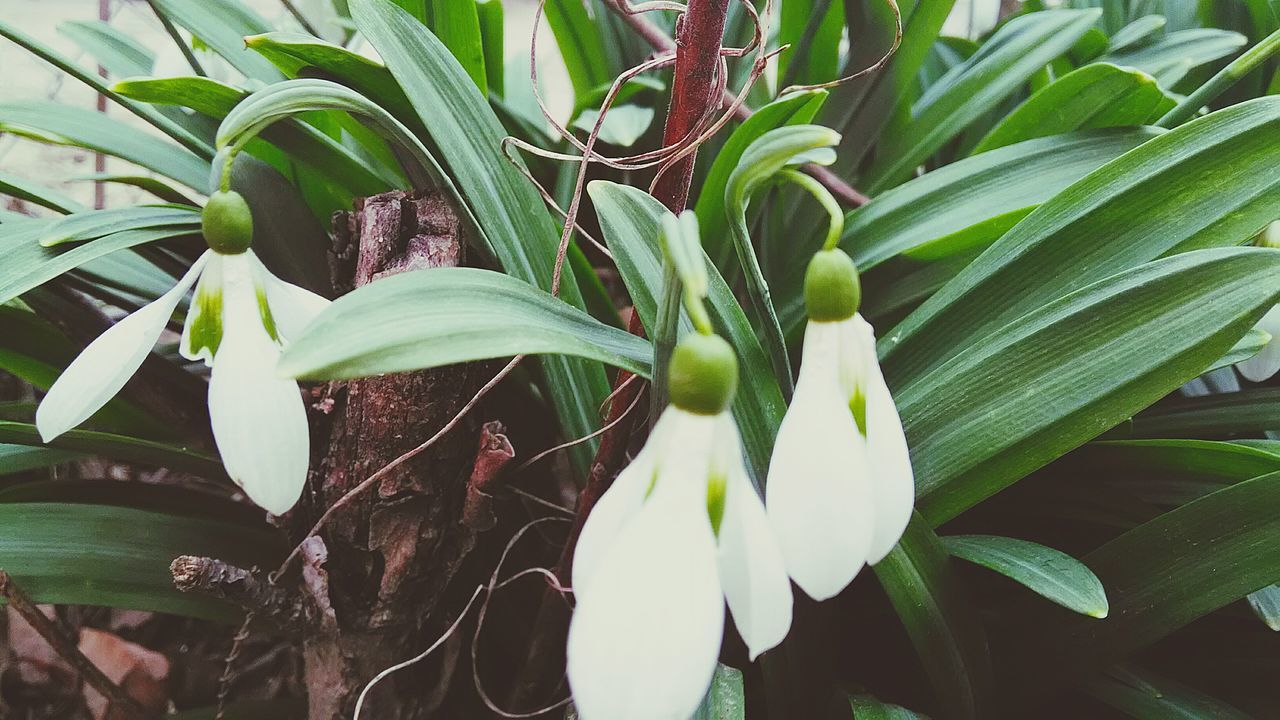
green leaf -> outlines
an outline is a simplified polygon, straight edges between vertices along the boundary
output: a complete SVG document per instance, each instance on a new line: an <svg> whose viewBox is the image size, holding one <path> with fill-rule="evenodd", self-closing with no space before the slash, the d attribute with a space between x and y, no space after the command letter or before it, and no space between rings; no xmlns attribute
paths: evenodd
<svg viewBox="0 0 1280 720"><path fill-rule="evenodd" d="M649 128L655 116L654 108L631 104L613 106L606 115L598 134L598 139L603 142L621 147L629 147L635 144ZM600 112L594 109L586 109L579 114L571 126L588 133L593 129Z"/></svg>
<svg viewBox="0 0 1280 720"><path fill-rule="evenodd" d="M46 101L0 101L0 131L28 136L43 142L77 146L123 159L170 178L199 191L207 187L209 165L206 160L181 147L93 110Z"/></svg>
<svg viewBox="0 0 1280 720"><path fill-rule="evenodd" d="M485 65L485 55L480 23L475 0L430 0L432 9L433 31L483 93L488 93Z"/></svg>
<svg viewBox="0 0 1280 720"><path fill-rule="evenodd" d="M720 664L714 673L708 694L690 720L746 720L746 702L744 692L743 675L741 671L729 666Z"/></svg>
<svg viewBox="0 0 1280 720"><path fill-rule="evenodd" d="M1253 357L1266 347L1271 340L1271 335L1258 328L1253 328L1247 333L1224 355L1207 368L1206 372L1233 365Z"/></svg>
<svg viewBox="0 0 1280 720"><path fill-rule="evenodd" d="M170 444L109 433L81 430L70 430L47 444L42 442L34 424L6 421L0 421L0 442L38 447L46 446L52 448L99 455L121 461L171 469L191 473L208 479L225 480L227 476L220 460L200 452Z"/></svg>
<svg viewBox="0 0 1280 720"><path fill-rule="evenodd" d="M1137 417L1128 429L1117 434L1141 438L1164 438L1254 435L1265 431L1280 429L1280 388L1257 388L1231 393L1216 394L1168 402Z"/></svg>
<svg viewBox="0 0 1280 720"><path fill-rule="evenodd" d="M1142 125L1154 116L1167 99L1153 78L1139 71L1123 69L1109 64L1094 63L1069 73L1038 92L1007 116L981 140L972 153L977 154L1032 138L1044 137L1078 130Z"/></svg>
<svg viewBox="0 0 1280 720"><path fill-rule="evenodd" d="M1036 628L1031 632L1012 630L1017 650L1009 656L1014 673L1009 686L1025 688L1028 694L1048 689L1085 670L1098 668L1147 646L1191 622L1272 583L1280 574L1280 545L1274 542L1280 527L1280 473L1275 473L1224 488L1165 514L1126 533L1082 558L1109 590L1112 611L1105 622L1081 618L1050 617L1044 606L1028 607L1027 616L1019 618L1016 628Z"/></svg>
<svg viewBox="0 0 1280 720"><path fill-rule="evenodd" d="M653 349L645 340L595 320L583 312L522 281L501 273L469 268L436 268L399 274L362 287L338 299L311 322L304 333L287 347L279 363L280 372L293 377L316 379L355 378L521 354L562 354L594 359L648 377Z"/></svg>
<svg viewBox="0 0 1280 720"><path fill-rule="evenodd" d="M95 605L160 612L220 621L234 621L242 612L226 603L201 594L183 594L174 588L169 566L175 557L186 554L216 557L242 567L269 566L282 554L279 534L263 525L250 525L104 505L49 503L0 503L0 566L10 573L16 583L38 603Z"/></svg>
<svg viewBox="0 0 1280 720"><path fill-rule="evenodd" d="M191 198L168 183L152 176L115 174L109 173L95 173L69 179L74 182L94 182L113 183L135 187L151 194L163 201L183 205L192 205L196 204Z"/></svg>
<svg viewBox="0 0 1280 720"><path fill-rule="evenodd" d="M732 346L740 361L740 384L733 407L754 477L762 483L766 475L775 435L787 407L776 379L769 370L768 358L733 292L710 263L708 269L708 312L716 329ZM635 308L647 330L652 333L655 327L662 282L662 257L657 241L660 231L660 219L668 211L659 201L639 189L604 181L592 181L588 190L597 212L605 240L609 246Z"/></svg>
<svg viewBox="0 0 1280 720"><path fill-rule="evenodd" d="M262 137L303 165L312 169L334 184L346 188L352 195L365 196L380 193L392 187L405 187L404 178L392 167L370 162L311 125L291 117L283 123L264 129ZM180 77L176 78L125 80L113 87L123 95L150 103L183 105L215 120L222 120L251 95L242 89L203 77ZM280 83L274 83L266 92L281 92Z"/></svg>
<svg viewBox="0 0 1280 720"><path fill-rule="evenodd" d="M153 0L153 5L174 23L184 28L225 59L246 77L269 83L281 79L281 75L273 65L246 47L245 37L270 31L273 27L260 16L238 0L220 0L216 3L192 2L185 0Z"/></svg>
<svg viewBox="0 0 1280 720"><path fill-rule="evenodd" d="M549 0L545 7L546 19L552 30L569 76L575 95L583 96L599 85L614 82L614 69L604 48L602 34L588 14L585 3L581 0Z"/></svg>
<svg viewBox="0 0 1280 720"><path fill-rule="evenodd" d="M898 705L883 703L870 696L852 696L850 701L853 720L927 720L926 717Z"/></svg>
<svg viewBox="0 0 1280 720"><path fill-rule="evenodd" d="M911 120L877 149L876 158L864 181L867 191L874 195L903 181L923 162L946 143L1016 90L1036 71L1071 47L1096 21L1099 12L1091 10L1053 10L1016 17L1003 26L971 57L930 88L913 107Z"/></svg>
<svg viewBox="0 0 1280 720"><path fill-rule="evenodd" d="M1153 262L1100 281L1038 309L986 337L944 365L902 387L895 395L912 453L921 511L934 525L949 519L1060 455L1116 425L1200 373L1237 341L1280 296L1280 251L1251 248L1226 248L1191 252Z"/></svg>
<svg viewBox="0 0 1280 720"><path fill-rule="evenodd" d="M160 227L185 230L192 233L200 229L200 212L198 208L173 206L135 206L102 210L90 210L69 215L49 222L37 241L44 247L52 247L62 244L94 239L118 232Z"/></svg>
<svg viewBox="0 0 1280 720"><path fill-rule="evenodd" d="M1092 697L1130 717L1153 720L1253 720L1250 716L1220 700L1188 687L1146 672L1137 672L1132 668L1120 666L1085 683L1084 691Z"/></svg>
<svg viewBox="0 0 1280 720"><path fill-rule="evenodd" d="M733 251L728 235L727 217L725 207L725 190L730 176L737 166L742 155L751 144L766 132L784 126L810 123L829 95L825 90L813 90L787 94L761 107L730 134L713 161L700 188L695 209L703 237L704 248L720 270L727 271Z"/></svg>
<svg viewBox="0 0 1280 720"><path fill-rule="evenodd" d="M37 241L44 223L31 223L32 227L25 226L11 231L0 231L0 256L7 261L0 266L0 302L6 302L66 272L110 253L139 245L188 235L192 231L182 228L153 228L116 233L65 250L41 247Z"/></svg>
<svg viewBox="0 0 1280 720"><path fill-rule="evenodd" d="M1077 451L1078 457L1094 466L1114 470L1118 477L1140 481L1144 478L1158 478L1163 481L1178 480L1191 480L1211 490L1233 483L1280 471L1280 454L1259 448L1228 442L1176 439L1154 439L1150 440L1112 440L1093 442ZM1182 504L1180 499L1164 504L1173 505ZM1148 494L1146 500L1159 501Z"/></svg>
<svg viewBox="0 0 1280 720"><path fill-rule="evenodd" d="M1165 88L1170 88L1196 67L1233 54L1247 43L1247 39L1238 33L1211 28L1197 28L1170 33L1158 41L1144 46L1110 53L1101 60L1106 62L1138 69L1152 76Z"/></svg>
<svg viewBox="0 0 1280 720"><path fill-rule="evenodd" d="M947 709L949 716L960 718L980 718L981 696L990 679L990 661L985 634L975 612L970 606L939 539L917 512L913 517L898 545L873 569L906 630L941 705Z"/></svg>
<svg viewBox="0 0 1280 720"><path fill-rule="evenodd" d="M504 9L501 0L474 0L478 17L484 56L484 64L488 90L502 97L504 91L505 53Z"/></svg>
<svg viewBox="0 0 1280 720"><path fill-rule="evenodd" d="M1097 280L1161 256L1192 249L1245 243L1273 219L1280 183L1272 170L1280 160L1280 145L1273 141L1280 124L1280 98L1263 98L1224 109L1152 139L1083 178L1036 209L883 338L879 348L891 386L905 384L1026 313Z"/></svg>
<svg viewBox="0 0 1280 720"><path fill-rule="evenodd" d="M1116 32L1112 37L1109 44L1109 50L1113 53L1134 48L1152 42L1157 34L1163 31L1167 23L1166 18L1160 15L1147 15L1134 20Z"/></svg>
<svg viewBox="0 0 1280 720"><path fill-rule="evenodd" d="M0 35L8 38L27 50L120 105L125 109L143 119L175 140L200 158L211 158L213 153L207 142L189 129L181 118L171 117L149 106L132 102L111 90L97 73L88 71L52 49L0 19ZM84 109L83 113L102 115Z"/></svg>
<svg viewBox="0 0 1280 720"><path fill-rule="evenodd" d="M1057 550L1033 542L1009 537L986 535L956 535L942 538L943 545L951 555L985 567L1006 576L1059 605L1093 618L1105 618L1108 613L1108 603L1105 590L1099 580L1087 567L1071 556Z"/></svg>
<svg viewBox="0 0 1280 720"><path fill-rule="evenodd" d="M779 86L820 84L839 78L840 46L845 24L842 3L829 0L786 0L780 4L779 19L778 45L792 45L778 57L778 70Z"/></svg>
<svg viewBox="0 0 1280 720"><path fill-rule="evenodd" d="M113 77L126 77L151 75L155 59L154 53L128 34L103 21L69 21L58 24L58 32L72 40L89 54Z"/></svg>
<svg viewBox="0 0 1280 720"><path fill-rule="evenodd" d="M17 176L6 173L0 171L0 193L4 194L42 206L64 214L82 211L88 208L60 192L45 187Z"/></svg>
<svg viewBox="0 0 1280 720"><path fill-rule="evenodd" d="M901 43L888 64L881 71L853 80L834 90L832 100L826 104L821 122L841 132L842 138L834 170L843 176L852 176L866 155L879 140L892 115L901 107L904 112L918 82L918 74L928 57L956 0L919 0L913 4L899 1L904 26ZM867 23L870 36L865 43L852 43L851 56L860 60L854 67L867 67L889 48L894 35L895 25L893 14L883 2L872 2L873 15Z"/></svg>
<svg viewBox="0 0 1280 720"><path fill-rule="evenodd" d="M8 475L74 461L83 458L82 454L70 451L16 444L0 444L0 475Z"/></svg>
<svg viewBox="0 0 1280 720"><path fill-rule="evenodd" d="M506 133L486 101L443 46L426 29L386 0L351 0L352 17L409 96L468 204L472 207L504 271L539 288L549 289L558 247L558 231L536 190L502 153L501 146ZM599 424L598 408L609 392L603 368L598 363L563 357L549 357L541 362L552 400L557 409L563 433L571 439L589 436ZM565 267L560 295L571 306L582 307L582 300L573 273ZM577 469L584 474L596 445L589 441L575 445L569 452Z"/></svg>

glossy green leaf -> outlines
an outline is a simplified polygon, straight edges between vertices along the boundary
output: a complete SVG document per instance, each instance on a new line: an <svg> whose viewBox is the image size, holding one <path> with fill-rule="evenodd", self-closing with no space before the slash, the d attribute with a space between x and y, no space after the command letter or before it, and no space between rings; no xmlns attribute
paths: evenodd
<svg viewBox="0 0 1280 720"><path fill-rule="evenodd" d="M1158 33L1162 32L1167 23L1166 18L1160 15L1147 15L1133 20L1115 33L1110 40L1109 51L1113 53L1134 48L1153 41Z"/></svg>
<svg viewBox="0 0 1280 720"><path fill-rule="evenodd" d="M653 352L648 342L616 328L602 324L576 308L508 275L471 268L437 268L403 273L368 284L337 300L309 324L305 332L288 346L280 360L280 371L292 377L315 379L344 379L442 366L455 363L525 354L560 354L596 359L647 377Z"/></svg>
<svg viewBox="0 0 1280 720"><path fill-rule="evenodd" d="M351 0L352 17L404 89L434 141L468 205L472 207L505 273L549 290L558 246L558 231L536 190L503 154L500 146L506 133L488 105L444 47L426 29L386 0ZM598 407L609 392L604 370L598 363L563 357L549 357L541 363L565 436L572 438L589 436L599 425ZM583 305L573 273L566 267L559 295L573 307ZM596 443L589 441L575 445L569 452L578 470L585 471Z"/></svg>
<svg viewBox="0 0 1280 720"><path fill-rule="evenodd" d="M850 698L851 709L853 720L926 720L926 716L914 712L898 705L881 702L869 696L855 696Z"/></svg>
<svg viewBox="0 0 1280 720"><path fill-rule="evenodd" d="M1246 248L1224 248L1186 253L1147 264L1100 281L1035 310L986 337L944 365L902 387L895 395L912 452L921 512L934 524L949 519L1060 455L1112 427L1197 375L1230 348L1280 296L1280 251Z"/></svg>
<svg viewBox="0 0 1280 720"><path fill-rule="evenodd" d="M853 80L834 90L820 122L841 132L842 138L833 169L843 176L850 176L880 138L892 115L901 107L904 111L918 81L918 72L924 64L956 0L919 0L914 3L898 2L904 23L901 43L886 67L876 73ZM893 14L884 3L874 2L867 22L868 34L867 43L852 43L851 54L858 53L858 67L867 67L889 48L894 37L895 23Z"/></svg>
<svg viewBox="0 0 1280 720"><path fill-rule="evenodd" d="M1018 626L1036 628L1035 632L1017 633L1017 639L1024 652L1011 657L1017 677L1009 679L1029 692L1046 689L1086 669L1102 667L1164 637L1192 621L1273 583L1280 574L1280 544L1273 542L1280 529L1280 473L1275 473L1224 488L1165 514L1126 533L1081 559L1102 580L1111 600L1111 613L1105 622L1082 618L1050 620L1046 609L1034 607Z"/></svg>
<svg viewBox="0 0 1280 720"><path fill-rule="evenodd" d="M1106 705L1122 712L1129 717L1150 720L1253 720L1250 716L1220 700L1186 686L1146 672L1136 672L1131 668L1122 666L1084 683L1085 692Z"/></svg>
<svg viewBox="0 0 1280 720"><path fill-rule="evenodd" d="M8 475L74 461L83 458L83 454L71 451L17 444L0 444L0 475Z"/></svg>
<svg viewBox="0 0 1280 720"><path fill-rule="evenodd" d="M199 208L171 206L134 206L101 210L91 210L73 214L51 221L46 225L38 240L39 244L45 247L52 247L62 244L94 239L118 232L159 227L184 228L189 232L199 231L200 213Z"/></svg>
<svg viewBox="0 0 1280 720"><path fill-rule="evenodd" d="M25 135L44 142L79 146L129 161L198 190L206 189L209 165L206 160L166 140L92 110L46 101L0 101L0 130Z"/></svg>
<svg viewBox="0 0 1280 720"><path fill-rule="evenodd" d="M1147 477L1169 480L1191 480L1207 487L1221 486L1280 471L1280 454L1259 448L1228 442L1187 439L1153 439L1149 440L1109 440L1090 443L1077 452L1077 457L1089 463L1115 471L1117 476L1135 480ZM1174 506L1180 502L1168 502Z"/></svg>
<svg viewBox="0 0 1280 720"><path fill-rule="evenodd" d="M219 460L201 452L169 444L109 433L81 430L70 430L47 444L42 442L34 424L6 421L0 421L0 443L6 443L31 446L46 446L58 449L99 455L121 461L178 470L215 480L226 479L226 474Z"/></svg>
<svg viewBox="0 0 1280 720"><path fill-rule="evenodd" d="M1266 625L1271 631L1280 632L1280 584L1273 584L1262 589L1252 593L1247 597L1247 601L1254 612Z"/></svg>
<svg viewBox="0 0 1280 720"><path fill-rule="evenodd" d="M146 121L172 138L191 152L202 158L212 158L212 149L205 139L192 132L179 118L171 117L149 106L133 102L115 93L96 72L89 71L0 18L0 36L6 37L37 56L115 102L123 108ZM69 106L50 103L55 108L70 110ZM68 133L54 130L74 138L75 132ZM0 117L0 125L4 119ZM42 127L37 123L35 127Z"/></svg>
<svg viewBox="0 0 1280 720"><path fill-rule="evenodd" d="M131 77L151 74L155 60L154 53L128 34L103 21L69 21L58 24L58 32L71 39L89 54L113 77Z"/></svg>
<svg viewBox="0 0 1280 720"><path fill-rule="evenodd" d="M89 261L123 249L191 234L189 229L154 228L116 233L66 249L42 248L37 241L43 228L43 222L9 232L0 231L0 255L7 260L0 267L0 302L5 302Z"/></svg>
<svg viewBox="0 0 1280 720"><path fill-rule="evenodd" d="M172 184L152 176L105 173L93 173L69 179L76 182L98 182L132 186L149 193L161 200L166 202L185 205L192 205L196 204L188 195L175 188Z"/></svg>
<svg viewBox="0 0 1280 720"><path fill-rule="evenodd" d="M504 93L505 75L505 26L503 5L501 0L475 0L475 4L480 28L484 57L484 63L488 90L500 96Z"/></svg>
<svg viewBox="0 0 1280 720"><path fill-rule="evenodd" d="M4 194L42 206L61 213L68 213L77 212L87 209L82 204L60 192L45 187L21 177L2 172L0 172L0 194Z"/></svg>
<svg viewBox="0 0 1280 720"><path fill-rule="evenodd" d="M1060 134L1077 130L1143 125L1157 114L1166 100L1165 95L1151 77L1139 71L1124 69L1104 63L1094 63L1067 74L1033 95L992 129L973 150L975 154L1034 138Z"/></svg>
<svg viewBox="0 0 1280 720"><path fill-rule="evenodd" d="M1280 428L1280 388L1256 388L1233 393L1217 394L1168 402L1137 417L1128 429L1117 433L1134 437L1159 438L1210 437L1229 435L1252 435Z"/></svg>
<svg viewBox="0 0 1280 720"><path fill-rule="evenodd" d="M1034 72L1071 47L1096 21L1099 13L1089 10L1056 10L1028 14L1013 19L1003 26L971 57L930 88L913 107L911 120L877 149L875 161L863 181L868 192L874 195L903 181L932 154L1023 84Z"/></svg>
<svg viewBox="0 0 1280 720"><path fill-rule="evenodd" d="M845 24L842 3L829 0L784 0L779 11L778 45L792 45L778 57L779 87L816 84L832 81L839 77L840 47Z"/></svg>
<svg viewBox="0 0 1280 720"><path fill-rule="evenodd" d="M941 538L943 545L951 555L985 567L1008 577L1055 603L1081 614L1095 618L1105 618L1109 612L1105 589L1095 575L1079 561L1063 552L1029 541L1008 537L988 535L955 535Z"/></svg>
<svg viewBox="0 0 1280 720"><path fill-rule="evenodd" d="M269 566L280 557L281 542L276 532L263 525L249 525L114 506L62 503L0 503L0 564L37 603L95 605L162 612L212 620L232 621L241 614L235 607L202 594L184 594L174 588L169 566L175 557L186 554L212 556L243 567Z"/></svg>
<svg viewBox="0 0 1280 720"><path fill-rule="evenodd" d="M583 0L549 0L545 7L546 20L554 35L576 96L583 95L600 85L613 82L614 77L613 68L604 47L602 34L588 13Z"/></svg>
<svg viewBox="0 0 1280 720"><path fill-rule="evenodd" d="M912 519L898 545L873 569L906 630L939 701L954 718L982 718L980 710L985 687L990 681L990 661L985 634L975 612L969 605L943 545L918 512Z"/></svg>
<svg viewBox="0 0 1280 720"><path fill-rule="evenodd" d="M1280 162L1280 146L1272 140L1280 126L1280 98L1264 98L1227 108L1152 139L1083 178L1036 209L882 339L879 348L891 386L908 383L1000 327L1053 300L1107 276L1160 256L1192 249L1245 243L1273 218L1275 203L1280 197L1280 181L1271 170Z"/></svg>
<svg viewBox="0 0 1280 720"><path fill-rule="evenodd" d="M792 93L781 97L760 108L730 134L709 168L699 191L695 208L703 238L704 249L722 271L727 270L734 250L730 241L725 206L725 188L744 151L764 133L782 126L810 123L827 98L827 91L815 90Z"/></svg>
<svg viewBox="0 0 1280 720"><path fill-rule="evenodd" d="M488 93L484 48L479 17L475 0L430 0L432 12L432 26L435 34L476 84L482 93Z"/></svg>
<svg viewBox="0 0 1280 720"><path fill-rule="evenodd" d="M1136 68L1152 76L1165 88L1170 88L1196 67L1233 54L1247 42L1246 38L1238 33L1211 28L1199 28L1169 33L1158 41L1144 46L1110 53L1102 59L1106 62Z"/></svg>
<svg viewBox="0 0 1280 720"><path fill-rule="evenodd" d="M752 327L732 291L712 265L708 265L708 312L717 330L733 347L740 360L740 385L734 401L734 410L754 476L764 482L775 435L787 407L776 379L769 370L768 359ZM668 211L658 200L638 189L603 181L593 181L587 188L597 212L604 237L610 248L634 305L646 329L652 333L655 327L662 281L662 256L657 243L661 217Z"/></svg>
<svg viewBox="0 0 1280 720"><path fill-rule="evenodd" d="M247 77L269 83L281 79L281 75L273 65L246 47L245 37L271 31L271 26L262 17L238 0L220 0L216 3L192 2L185 0L153 0L154 6L174 23L184 28L220 55Z"/></svg>

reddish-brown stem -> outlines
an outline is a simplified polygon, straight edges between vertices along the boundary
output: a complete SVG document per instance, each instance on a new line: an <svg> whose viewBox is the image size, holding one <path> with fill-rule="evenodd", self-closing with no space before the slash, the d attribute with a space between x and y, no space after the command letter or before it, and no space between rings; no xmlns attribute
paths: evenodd
<svg viewBox="0 0 1280 720"><path fill-rule="evenodd" d="M626 7L616 2L606 2L608 7L618 13L627 24L659 53L670 52L676 48L676 42L666 35L663 30L642 15L628 11ZM839 202L849 207L859 207L866 204L870 199L825 167L809 164L800 169L817 180L833 194ZM753 110L744 104L739 104L734 113L738 120L745 120L753 114ZM727 106L733 103L735 97L732 89L726 88L723 92L723 99L719 107ZM688 172L692 171L693 161L691 156L687 160ZM666 202L662 196L655 192L657 198ZM685 193L687 198L688 185L686 180ZM670 174L676 174L674 168ZM677 63L677 74L680 67ZM673 106L676 101L673 95Z"/></svg>
<svg viewBox="0 0 1280 720"><path fill-rule="evenodd" d="M699 127L708 115L721 107L716 80L721 67L720 54L729 0L691 0L677 23L676 58L672 91L664 133L664 145L676 143ZM696 153L690 153L668 169L654 188L653 195L673 212L678 213L686 208Z"/></svg>

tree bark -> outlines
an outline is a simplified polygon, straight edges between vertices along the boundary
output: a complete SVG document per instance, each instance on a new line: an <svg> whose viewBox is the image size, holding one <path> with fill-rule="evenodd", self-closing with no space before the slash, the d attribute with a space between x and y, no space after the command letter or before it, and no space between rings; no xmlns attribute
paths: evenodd
<svg viewBox="0 0 1280 720"><path fill-rule="evenodd" d="M477 424L467 421L341 510L308 545L303 560L303 587L320 611L321 633L304 643L310 718L319 720L351 716L358 693L376 673L419 652L447 622L437 617L447 587L475 542L477 526L463 522L468 482L476 455ZM328 384L315 400L312 426L314 454L307 492L290 521L301 534L331 505L371 474L436 433L465 403L483 380L476 365L459 365L383 377ZM358 200L354 212L335 214L334 285L342 293L389 275L418 269L458 266L463 260L462 224L451 206L436 192L393 192ZM392 720L430 717L444 692L432 692L432 679L412 667L385 680L366 700L365 717Z"/></svg>

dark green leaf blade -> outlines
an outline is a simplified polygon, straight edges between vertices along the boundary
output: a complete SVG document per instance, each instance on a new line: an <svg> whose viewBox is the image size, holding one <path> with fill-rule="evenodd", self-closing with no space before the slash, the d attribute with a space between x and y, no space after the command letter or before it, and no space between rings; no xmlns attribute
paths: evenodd
<svg viewBox="0 0 1280 720"><path fill-rule="evenodd" d="M1078 613L1095 618L1105 618L1109 612L1105 589L1095 575L1084 565L1069 555L1033 542L1009 537L986 535L955 535L942 538L943 545L951 555L981 565L1010 578L1048 599Z"/></svg>

